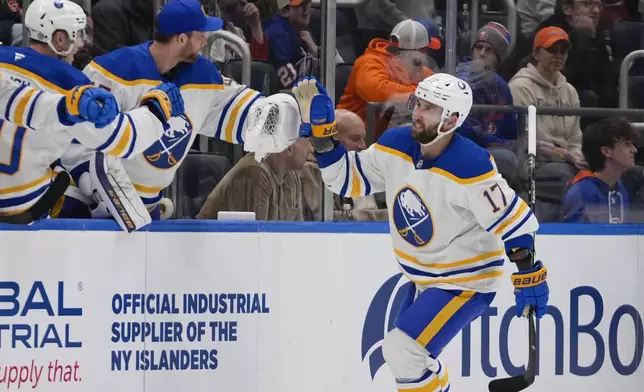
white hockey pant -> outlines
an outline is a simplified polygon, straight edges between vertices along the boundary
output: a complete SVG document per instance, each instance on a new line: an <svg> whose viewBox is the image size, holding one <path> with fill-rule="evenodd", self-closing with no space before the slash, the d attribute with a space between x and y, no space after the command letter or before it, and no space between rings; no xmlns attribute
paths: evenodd
<svg viewBox="0 0 644 392"><path fill-rule="evenodd" d="M440 360L431 357L425 347L424 347L398 328L395 328L387 334L383 342L382 349L384 358L396 380L397 389L401 392L448 392L450 388L447 369L443 366Z"/></svg>

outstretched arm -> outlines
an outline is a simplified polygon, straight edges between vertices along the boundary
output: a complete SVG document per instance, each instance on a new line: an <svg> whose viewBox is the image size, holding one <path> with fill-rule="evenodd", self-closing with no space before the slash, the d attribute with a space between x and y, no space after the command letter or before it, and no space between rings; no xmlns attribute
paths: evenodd
<svg viewBox="0 0 644 392"><path fill-rule="evenodd" d="M184 110L181 95L177 87L169 82L160 85L146 93L141 99L139 108L126 112L120 113L114 96L105 90L86 86L74 89L67 97L65 110L68 114L65 125L69 125L68 132L73 135L76 140L87 147L114 156L126 159L137 155L146 149L162 136L165 125L170 117L181 115ZM83 118L91 117L93 112L110 110L109 116L100 121L90 122L77 122L78 117ZM100 105L100 109L95 108Z"/></svg>
<svg viewBox="0 0 644 392"><path fill-rule="evenodd" d="M345 147L334 140L332 150L324 153L316 153L317 158L324 182L331 191L342 196L354 198L380 192L385 191L385 178L381 167L378 162L378 152L376 143L366 150L359 152L347 151Z"/></svg>
<svg viewBox="0 0 644 392"><path fill-rule="evenodd" d="M39 131L63 128L66 124L75 124L69 121L66 106L66 96L58 93L53 93L35 88L27 84L17 82L9 78L0 75L0 114L2 118L16 125ZM109 110L103 110L97 105L100 112L95 112L96 117L92 120L114 117L116 113L112 114ZM87 118L78 117L75 121L87 121Z"/></svg>
<svg viewBox="0 0 644 392"><path fill-rule="evenodd" d="M329 189L335 193L347 197L358 197L385 191L385 178L382 166L378 158L379 153L376 145L370 146L367 150L360 152L348 152L344 146L337 142L334 137L337 132L337 126L335 122L335 111L331 100L323 86L314 78L307 78L296 83L293 92L299 105L302 123L300 136L309 137L315 150L319 166L322 172L322 178Z"/></svg>
<svg viewBox="0 0 644 392"><path fill-rule="evenodd" d="M208 114L204 122L204 127L200 130L200 134L235 144L240 144L244 142L247 129L249 125L249 117L254 105L261 105L263 97L259 92L237 83L231 79L225 79L224 84L210 92L216 95L216 99L211 99L210 102L214 102L208 109Z"/></svg>

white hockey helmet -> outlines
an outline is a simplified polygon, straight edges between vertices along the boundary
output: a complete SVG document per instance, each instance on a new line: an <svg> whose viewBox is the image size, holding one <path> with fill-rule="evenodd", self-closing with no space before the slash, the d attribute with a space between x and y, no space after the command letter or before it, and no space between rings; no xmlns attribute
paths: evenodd
<svg viewBox="0 0 644 392"><path fill-rule="evenodd" d="M29 32L30 38L41 42L46 42L55 53L61 56L67 56L73 52L76 40L85 28L87 21L86 16L81 6L69 0L33 0L29 6L25 14L25 24ZM67 31L70 42L70 46L65 52L59 52L52 43L53 33L59 30Z"/></svg>
<svg viewBox="0 0 644 392"><path fill-rule="evenodd" d="M452 75L445 73L438 73L426 78L419 83L415 91L415 95L416 99L422 99L442 108L441 118L437 131L438 135L429 145L434 143L441 138L451 133L463 124L468 116L472 106L473 98L471 87L464 81ZM446 132L441 131L444 124L450 117L453 113L458 113L458 118L455 127Z"/></svg>

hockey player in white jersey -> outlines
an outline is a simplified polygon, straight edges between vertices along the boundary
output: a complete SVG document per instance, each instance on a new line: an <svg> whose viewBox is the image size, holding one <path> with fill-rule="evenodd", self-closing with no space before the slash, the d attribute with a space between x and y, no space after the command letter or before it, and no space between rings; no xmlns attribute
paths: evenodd
<svg viewBox="0 0 644 392"><path fill-rule="evenodd" d="M122 110L130 109L155 85L163 81L171 81L180 87L185 104L185 114L171 119L170 126L158 142L132 160L124 161L123 165L134 186L151 213L153 219L159 219L159 203L163 196L163 190L169 186L198 134L216 138L231 143L242 143L249 125L249 119L263 107L266 99L258 92L229 80L224 80L215 65L199 54L207 42L206 32L220 29L224 23L220 19L206 16L200 3L196 0L172 0L165 4L157 16L155 40L131 47L124 47L94 59L84 71L94 82L109 89L116 97ZM78 166L78 160L83 161L83 153L78 153L63 162L67 165Z"/></svg>
<svg viewBox="0 0 644 392"><path fill-rule="evenodd" d="M25 24L32 40L29 47L0 47L0 71L4 77L20 85L11 95L7 103L2 107L5 111L5 118L12 118L2 122L0 130L0 177L0 215L17 215L30 208L46 192L55 176L50 166L56 162L74 139L89 148L100 150L115 156L127 158L141 152L159 138L172 111L182 112L181 95L177 88L169 84L155 89L152 93L142 99L126 113L119 113L117 104L112 94L93 87L93 83L82 73L61 59L72 53L80 32L85 28L86 18L81 6L67 0L34 0L25 12ZM104 116L95 125L78 116L81 110L86 112L92 102L103 105L103 110L112 116ZM51 107L58 109L58 117L51 116ZM172 94L172 103L167 93Z"/></svg>
<svg viewBox="0 0 644 392"><path fill-rule="evenodd" d="M375 144L360 152L349 152L333 138L333 108L323 88L308 80L299 81L293 90L302 111L303 136L311 136L324 181L329 189L342 196L355 197L386 191L392 242L399 268L413 283L398 313L395 326L384 339L382 352L400 391L429 392L450 390L446 368L439 357L446 345L467 325L482 314L492 301L507 260L515 263L519 271L513 275L518 317L531 307L539 318L545 313L549 293L546 281L546 270L541 260L532 265L533 234L538 228L538 222L525 202L519 198L497 171L494 161L486 150L454 132L466 119L472 106L472 92L466 82L448 74L436 74L420 82L415 92L412 125L388 130Z"/></svg>
<svg viewBox="0 0 644 392"><path fill-rule="evenodd" d="M91 86L75 88L65 95L49 92L26 86L22 83L0 74L0 155L9 154L0 165L0 193L0 222L20 224L29 224L39 219L51 209L69 184L69 176L64 172L56 174L49 167L45 168L47 174L33 185L39 187L36 192L30 192L30 178L40 173L38 165L32 166L34 160L44 162L48 155L40 156L34 153L38 145L34 139L27 139L27 132L42 132L47 129L60 128L87 121L99 128L105 127L119 114L116 101L107 91ZM34 99L21 105L29 95ZM39 135L38 139L48 139L46 135ZM11 183L25 185L7 186Z"/></svg>

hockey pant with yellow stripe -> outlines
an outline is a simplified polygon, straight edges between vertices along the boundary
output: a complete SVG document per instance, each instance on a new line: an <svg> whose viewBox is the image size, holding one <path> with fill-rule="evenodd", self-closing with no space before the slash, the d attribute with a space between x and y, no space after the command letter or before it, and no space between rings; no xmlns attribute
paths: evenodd
<svg viewBox="0 0 644 392"><path fill-rule="evenodd" d="M446 368L439 358L440 354L447 345L461 330L481 315L494 299L496 293L479 293L471 291L447 290L428 288L420 293L412 283L401 305L394 327L385 337L382 348L384 358L396 380L397 390L403 392L446 392L450 390L449 376Z"/></svg>

